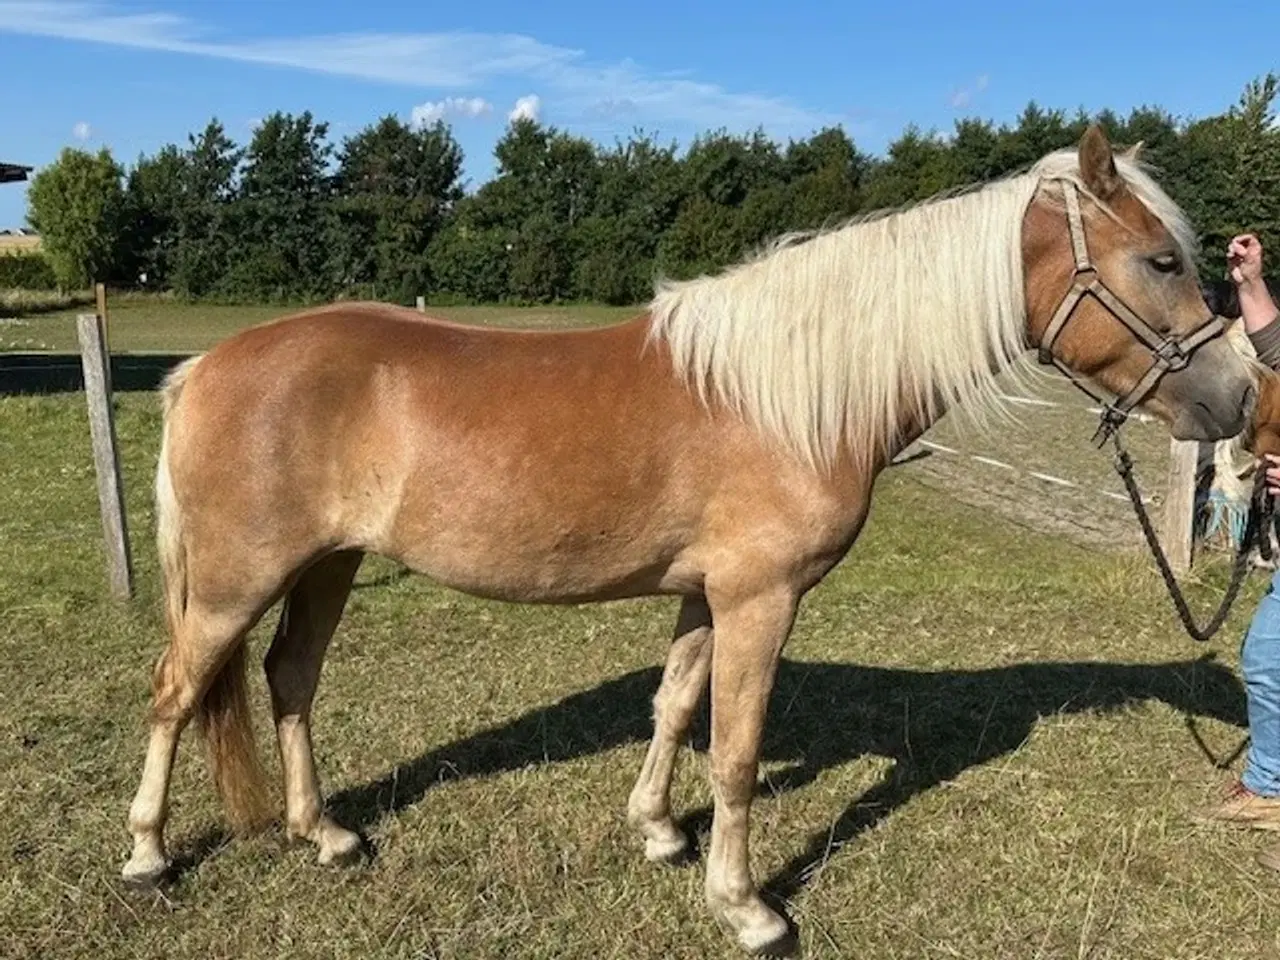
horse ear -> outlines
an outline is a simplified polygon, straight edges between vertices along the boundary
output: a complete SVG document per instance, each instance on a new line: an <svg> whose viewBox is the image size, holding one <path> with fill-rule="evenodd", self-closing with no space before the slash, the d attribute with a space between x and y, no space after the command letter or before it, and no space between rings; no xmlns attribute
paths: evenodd
<svg viewBox="0 0 1280 960"><path fill-rule="evenodd" d="M1145 149L1145 142L1140 140L1123 153L1124 158L1134 163L1141 163L1142 155Z"/></svg>
<svg viewBox="0 0 1280 960"><path fill-rule="evenodd" d="M1123 184L1116 167L1113 151L1110 143L1099 125L1091 124L1081 140L1079 148L1079 161L1082 180L1089 192L1104 202L1115 196L1121 189Z"/></svg>

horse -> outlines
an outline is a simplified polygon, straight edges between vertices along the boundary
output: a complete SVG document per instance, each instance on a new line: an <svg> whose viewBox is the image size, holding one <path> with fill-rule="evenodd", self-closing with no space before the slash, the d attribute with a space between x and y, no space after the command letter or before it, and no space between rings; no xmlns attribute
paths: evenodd
<svg viewBox="0 0 1280 960"><path fill-rule="evenodd" d="M1268 456L1280 456L1280 376L1270 370L1261 373L1258 381L1257 398L1254 414L1247 425L1246 430L1238 439L1237 447L1246 449L1260 460Z"/></svg>
<svg viewBox="0 0 1280 960"><path fill-rule="evenodd" d="M876 475L948 409L964 410L978 425L1007 414L994 378L1034 347L1049 362L1156 415L1178 439L1217 440L1240 432L1254 403L1255 377L1202 299L1193 262L1195 232L1135 151L1117 152L1096 125L1074 147L1048 154L1027 170L942 197L780 240L717 275L659 283L645 312L604 328L545 331L482 329L433 320L397 305L342 303L311 309L241 332L172 371L163 387L163 425L155 486L157 539L169 640L153 671L149 742L127 823L134 845L122 878L141 886L159 881L168 868L164 840L171 767L183 727L198 716L228 820L239 830L263 823L270 811L247 712L245 634L281 599L283 608L264 662L281 759L287 833L314 842L323 865L359 859L362 840L326 813L313 760L310 714L321 665L364 554L381 554L458 591L507 602L573 604L655 595L680 597L680 609L653 708L653 735L626 808L649 861L678 862L690 843L673 819L669 793L678 750L704 689L710 695L710 780L715 804L703 886L709 910L746 951L769 952L795 942L789 922L761 899L748 864L749 823L769 694L800 600L848 553L868 517Z"/></svg>

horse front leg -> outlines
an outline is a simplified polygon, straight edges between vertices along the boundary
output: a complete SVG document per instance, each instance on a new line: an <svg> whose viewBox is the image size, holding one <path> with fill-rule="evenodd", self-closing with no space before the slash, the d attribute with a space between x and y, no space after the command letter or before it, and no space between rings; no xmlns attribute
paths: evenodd
<svg viewBox="0 0 1280 960"><path fill-rule="evenodd" d="M681 742L686 735L699 700L707 684L713 643L711 613L704 597L686 598L682 604L660 686L654 698L654 733L628 803L628 820L644 839L646 859L655 862L678 863L688 853L689 839L671 817L670 789Z"/></svg>
<svg viewBox="0 0 1280 960"><path fill-rule="evenodd" d="M718 599L709 593L716 629L711 668L711 778L714 796L714 813L705 882L706 897L713 914L734 932L741 946L752 952L784 951L792 937L787 922L762 901L751 876L749 860L749 819L756 783L766 711L782 648L794 621L798 599L796 592L780 588L752 596Z"/></svg>

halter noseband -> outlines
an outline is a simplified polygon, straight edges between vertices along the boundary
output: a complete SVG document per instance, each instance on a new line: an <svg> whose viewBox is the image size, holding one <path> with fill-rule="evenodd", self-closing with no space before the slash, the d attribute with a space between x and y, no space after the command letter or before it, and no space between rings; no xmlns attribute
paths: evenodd
<svg viewBox="0 0 1280 960"><path fill-rule="evenodd" d="M1118 297L1101 278L1095 265L1090 259L1077 187L1072 181L1061 180L1075 265L1072 283L1045 331L1038 349L1039 362L1057 368L1076 386L1097 402L1102 408L1101 419L1093 440L1100 446L1125 422L1130 412L1150 394L1164 375L1185 368L1194 350L1223 332L1225 328L1221 319L1215 315L1193 331L1181 337L1169 337L1156 330ZM1151 366L1125 395L1112 402L1107 401L1080 382L1072 371L1052 353L1053 346L1079 305L1087 296L1091 296L1148 348L1153 358Z"/></svg>

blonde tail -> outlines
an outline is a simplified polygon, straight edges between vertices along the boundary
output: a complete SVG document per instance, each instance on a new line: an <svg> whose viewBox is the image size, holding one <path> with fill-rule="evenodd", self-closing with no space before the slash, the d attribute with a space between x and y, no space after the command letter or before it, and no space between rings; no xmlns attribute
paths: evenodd
<svg viewBox="0 0 1280 960"><path fill-rule="evenodd" d="M197 713L207 748L212 777L233 828L242 831L258 828L269 819L271 806L251 724L245 679L246 659L244 644L240 641L198 702ZM164 703L171 658L182 655L187 625L188 594L187 549L181 508L177 500L170 471L170 434L187 379L200 357L183 362L167 378L162 389L164 426L156 480L157 546L162 576L164 601L172 645L157 667L157 703Z"/></svg>
<svg viewBox="0 0 1280 960"><path fill-rule="evenodd" d="M155 487L157 534L157 547L162 576L166 615L171 637L177 638L184 618L187 598L186 560L180 509L174 491L169 468L170 436L172 421L188 376L200 358L196 357L182 363L169 374L162 387L163 429Z"/></svg>

